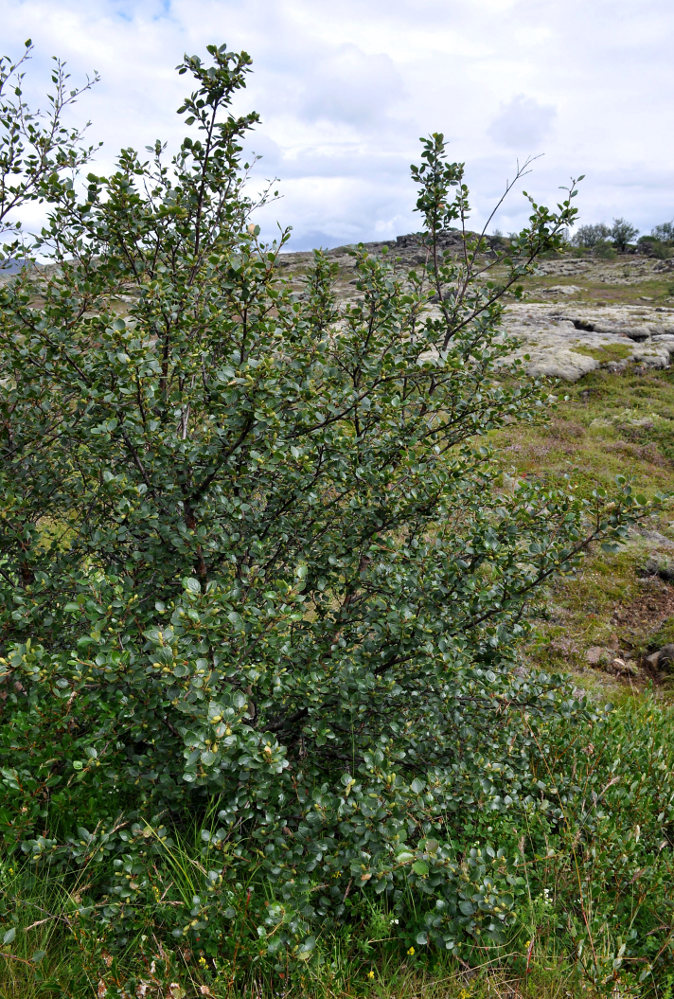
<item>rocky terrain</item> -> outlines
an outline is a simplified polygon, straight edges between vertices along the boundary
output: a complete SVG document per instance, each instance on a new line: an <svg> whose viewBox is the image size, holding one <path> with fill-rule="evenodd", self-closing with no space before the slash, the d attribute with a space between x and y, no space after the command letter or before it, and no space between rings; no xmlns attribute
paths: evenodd
<svg viewBox="0 0 674 999"><path fill-rule="evenodd" d="M506 312L506 330L520 339L522 345L514 355L524 359L526 369L530 374L556 377L569 381L574 381L591 371L602 367L618 371L633 363L646 367L664 368L669 366L674 356L674 308L628 305L575 304L572 299L582 290L573 285L559 285L550 290L552 294L565 296L563 302L528 302L509 305Z"/></svg>
<svg viewBox="0 0 674 999"><path fill-rule="evenodd" d="M599 368L617 371L634 364L646 368L668 368L674 357L674 260L660 260L630 254L608 261L587 257L577 259L568 254L540 262L535 275L529 280L522 300L508 302L505 314L505 334L517 336L522 344L512 357L523 359L525 368L530 374L560 378L572 382ZM369 252L386 254L404 270L424 263L424 251L415 235L407 235L394 241L365 244ZM338 266L337 292L343 302L357 295L352 275L353 261L349 247L341 247L327 252L329 259ZM281 258L283 266L299 276L310 265L312 253L286 253ZM455 243L458 250L460 236L448 240L448 249Z"/></svg>
<svg viewBox="0 0 674 999"><path fill-rule="evenodd" d="M507 299L503 335L515 335L521 343L515 354L529 373L566 382L562 400L537 423L500 432L492 442L507 480L530 474L555 482L569 477L586 496L597 488L611 491L616 474L626 475L647 498L674 490L674 258L661 260L635 254L618 255L608 260L567 254L540 262L535 273L523 283L522 297ZM674 683L674 509L670 501L633 531L626 546L616 553L593 552L580 573L554 583L528 653L531 663L574 673L580 685L616 697L627 687L637 691L654 687L665 695ZM399 263L401 273L424 262L424 252L415 235L389 242L367 244L367 249ZM352 248L341 247L326 254L337 266L337 293L342 302L356 298ZM312 253L287 253L280 260L302 294L302 277L311 263ZM491 279L499 280L497 264L489 270Z"/></svg>
<svg viewBox="0 0 674 999"><path fill-rule="evenodd" d="M521 360L527 373L573 382L598 369L619 371L635 365L641 368L667 369L674 360L674 256L666 261L629 253L608 261L588 256L577 258L570 253L539 262L535 275L527 280L521 300L507 299L504 321L504 335L516 337L520 345L511 358ZM417 234L408 234L393 240L363 244L370 253L388 255L402 274L425 263L426 253ZM358 293L355 285L353 247L345 246L326 251L328 259L337 266L336 294L343 303L354 299ZM280 257L281 268L302 293L302 279L312 262L313 252L284 252ZM500 275L494 251L501 238L488 236L484 263L490 265L488 277L497 281ZM459 232L447 234L443 248L457 254L464 244ZM122 313L134 302L134 296L121 293L116 300ZM12 279L15 266L0 270L0 284ZM41 268L48 274L54 266Z"/></svg>

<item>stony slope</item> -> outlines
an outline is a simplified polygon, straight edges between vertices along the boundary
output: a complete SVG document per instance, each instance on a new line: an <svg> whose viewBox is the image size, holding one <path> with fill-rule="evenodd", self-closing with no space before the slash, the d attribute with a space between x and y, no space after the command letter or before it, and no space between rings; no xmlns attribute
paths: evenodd
<svg viewBox="0 0 674 999"><path fill-rule="evenodd" d="M576 258L569 254L540 262L536 273L526 284L523 300L508 302L505 314L505 332L518 338L522 345L512 357L523 358L525 369L532 374L561 378L571 382L599 368L617 371L634 364L646 368L668 368L674 357L674 260L661 260L630 254L608 261L588 257ZM416 235L406 235L392 241L365 244L367 251L377 254L386 253L403 271L424 263L425 253ZM337 292L343 302L357 296L353 274L352 247L341 247L328 251L327 256L338 267ZM286 253L281 258L283 267L299 280L312 261L312 253ZM444 248L457 252L462 244L459 233L449 235ZM490 276L498 277L498 267Z"/></svg>
<svg viewBox="0 0 674 999"><path fill-rule="evenodd" d="M518 353L529 373L561 379L569 383L557 405L538 423L506 429L491 440L505 478L532 475L559 482L569 475L580 491L588 494L596 488L611 490L615 475L624 474L633 479L636 490L649 496L674 489L674 262L630 254L607 261L566 255L541 262L535 274L525 282L522 298L506 302L505 329L522 340ZM526 652L533 664L572 672L581 686L602 690L608 696L621 696L626 687L637 691L655 683L663 695L674 682L674 665L657 654L674 643L674 509L671 503L632 533L628 545L617 553L593 552L577 576L559 580L548 592L546 611ZM367 244L367 250L399 261L401 271L423 263L424 255L415 237L402 237L395 242ZM337 292L343 302L356 297L351 249L345 246L327 253L338 268ZM302 291L302 275L311 263L312 253L283 254L282 263Z"/></svg>

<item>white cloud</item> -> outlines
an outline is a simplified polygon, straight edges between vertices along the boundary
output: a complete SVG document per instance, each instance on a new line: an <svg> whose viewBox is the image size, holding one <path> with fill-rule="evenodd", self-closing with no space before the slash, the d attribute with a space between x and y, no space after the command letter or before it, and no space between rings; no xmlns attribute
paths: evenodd
<svg viewBox="0 0 674 999"><path fill-rule="evenodd" d="M300 116L311 122L326 121L340 122L356 129L376 123L389 116L394 106L404 94L402 80L390 56L383 54L367 55L354 44L343 44L316 65L312 74L311 86L305 89L298 108Z"/></svg>
<svg viewBox="0 0 674 999"><path fill-rule="evenodd" d="M501 105L499 113L489 126L488 133L500 144L518 151L527 150L532 153L539 151L542 141L549 133L556 115L556 110L553 106L541 104L532 98L519 93L506 105Z"/></svg>
<svg viewBox="0 0 674 999"><path fill-rule="evenodd" d="M8 54L18 54L27 35L36 42L36 55L26 92L36 102L51 53L67 58L75 80L98 68L102 82L81 100L78 113L94 122L91 135L107 143L99 167L109 167L119 146L142 147L160 136L177 143L183 128L175 113L186 82L173 71L185 51L203 54L210 41L248 50L255 60L247 91L236 99L236 110L255 108L263 117L248 146L265 155L257 174L280 177L285 198L265 211L270 225L274 212L295 227L294 245L371 238L418 225L407 165L418 153L417 137L441 130L452 140L451 154L467 163L467 178L474 193L476 226L487 216L490 200L498 197L517 160L532 152L546 152L526 186L539 200L558 201L558 188L571 175L588 174L579 199L585 222L623 215L644 230L671 216L671 163L674 157L672 30L674 14L669 0L466 0L157 0L3 0L3 40ZM516 197L509 202L506 228L513 228L526 218L526 202Z"/></svg>

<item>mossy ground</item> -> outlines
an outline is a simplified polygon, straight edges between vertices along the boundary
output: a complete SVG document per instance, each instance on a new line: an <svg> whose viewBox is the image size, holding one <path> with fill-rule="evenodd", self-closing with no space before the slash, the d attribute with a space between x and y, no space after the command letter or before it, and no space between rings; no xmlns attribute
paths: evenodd
<svg viewBox="0 0 674 999"><path fill-rule="evenodd" d="M577 290L567 298L575 304L608 305L658 305L670 307L674 304L674 267L671 262L665 263L637 256L628 256L609 261L587 258L579 261L563 256L526 280L524 287L525 298L529 301L550 301L549 289L553 287L574 286ZM561 270L570 260L576 265L569 274Z"/></svg>
<svg viewBox="0 0 674 999"><path fill-rule="evenodd" d="M591 357L603 364L625 360L630 356L631 352L630 348L623 344L604 344L599 347L577 346L573 348L576 353Z"/></svg>
<svg viewBox="0 0 674 999"><path fill-rule="evenodd" d="M541 420L501 432L491 439L505 471L515 475L537 475L557 481L568 477L585 496L598 488L611 489L617 475L624 475L633 482L635 491L650 499L674 489L674 370L642 370L629 364L621 374L600 369L574 384L550 383L557 400ZM664 557L674 543L674 506L671 501L630 537L629 543L618 553L592 552L576 575L558 580L546 594L546 604L526 653L531 662L543 668L574 672L580 685L601 691L603 696L620 697L625 688L640 691L655 679L642 669L618 675L612 661L616 659L640 663L644 654L674 639L674 586L644 571L650 556ZM592 305L674 305L674 270L660 262L632 256L607 261L562 256L525 281L524 299L551 303L549 288L572 285L577 289L567 301ZM598 348L580 346L574 349L605 363L624 360L629 351L622 343ZM595 665L588 660L589 649L606 649ZM573 264L573 273L564 273L569 264Z"/></svg>
<svg viewBox="0 0 674 999"><path fill-rule="evenodd" d="M541 475L554 481L571 480L581 494L588 495L595 489L611 489L617 475L624 475L633 482L634 491L651 500L674 489L674 370L642 371L630 367L621 374L597 371L572 385L556 385L557 403L539 422L503 431L491 438L499 460L509 474ZM527 651L530 661L543 668L577 673L581 685L600 687L606 695L627 684L640 690L654 679L639 665L646 652L670 640L674 630L674 585L645 570L650 558L674 553L674 506L670 500L632 532L628 544L616 553L593 550L578 573L558 580L548 591L544 610ZM638 667L621 673L613 660L632 662ZM589 650L598 648L607 651L593 664Z"/></svg>

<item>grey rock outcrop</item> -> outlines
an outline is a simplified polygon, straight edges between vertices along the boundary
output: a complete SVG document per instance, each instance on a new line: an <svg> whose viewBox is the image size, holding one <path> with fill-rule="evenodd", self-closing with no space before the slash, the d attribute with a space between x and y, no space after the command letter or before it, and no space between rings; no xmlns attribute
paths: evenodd
<svg viewBox="0 0 674 999"><path fill-rule="evenodd" d="M555 284L537 283L527 290L525 300L509 304L504 312L503 337L515 337L519 344L509 355L505 363L519 361L527 372L535 376L553 377L572 382L599 368L620 371L631 365L655 369L669 367L674 357L674 307L654 306L649 297L639 293L639 282L653 280L656 275L674 270L674 260L656 260L638 255L607 261L566 256L539 261L536 278L555 278ZM410 268L417 268L426 261L428 252L419 233L412 233L390 240L364 244L364 249L373 254L386 253L402 275ZM328 251L328 256L338 267L336 294L342 302L352 301L359 293L353 275L353 247L345 246ZM627 285L634 285L633 304L604 304L601 292L605 288L609 297L615 296L615 289ZM444 234L440 250L459 255L464 243L462 232L455 230ZM499 236L487 236L482 246L483 260L494 259L503 242ZM305 266L313 258L311 253L293 253L281 256L281 266ZM588 280L595 300L590 305L581 301ZM439 316L437 295L429 300L428 314Z"/></svg>
<svg viewBox="0 0 674 999"><path fill-rule="evenodd" d="M564 307L537 303L517 304L507 306L504 323L505 332L519 339L520 345L509 357L523 361L525 369L532 375L556 377L573 382L589 372L601 367L620 371L631 363L653 368L667 368L674 358L674 309L650 308L630 305L605 307L579 306Z"/></svg>

